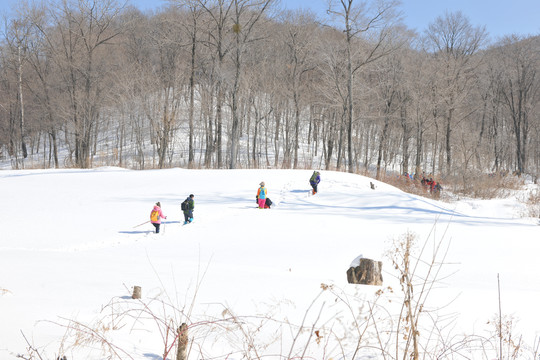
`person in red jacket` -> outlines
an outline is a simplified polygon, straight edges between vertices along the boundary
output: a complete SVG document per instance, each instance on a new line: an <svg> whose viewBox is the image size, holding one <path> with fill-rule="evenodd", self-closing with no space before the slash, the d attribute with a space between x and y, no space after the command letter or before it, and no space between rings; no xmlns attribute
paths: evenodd
<svg viewBox="0 0 540 360"><path fill-rule="evenodd" d="M155 233L159 233L161 221L161 218L166 219L168 218L162 213L161 206L160 202L157 202L153 208L150 215L150 220L153 225L155 228Z"/></svg>

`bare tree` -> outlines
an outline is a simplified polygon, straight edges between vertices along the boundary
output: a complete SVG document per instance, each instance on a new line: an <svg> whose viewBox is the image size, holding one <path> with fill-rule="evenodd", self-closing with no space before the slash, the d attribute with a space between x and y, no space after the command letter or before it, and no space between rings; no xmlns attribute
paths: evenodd
<svg viewBox="0 0 540 360"><path fill-rule="evenodd" d="M354 84L354 75L365 66L387 55L395 49L393 41L393 23L397 18L395 11L398 2L382 0L370 3L349 0L329 1L328 8L328 13L332 14L339 18L343 23L346 40L346 95L344 104L347 139L348 171L354 172L353 140L354 104L353 88Z"/></svg>
<svg viewBox="0 0 540 360"><path fill-rule="evenodd" d="M330 170L333 154L337 152L337 158L336 167L339 169L341 165L342 144L343 130L343 123L346 112L347 97L346 76L346 50L344 44L343 34L331 28L330 30L323 32L318 42L318 51L320 54L320 80L317 86L317 90L320 95L318 102L322 109L321 112L324 125L323 138L326 168ZM338 142L337 150L336 152L336 141Z"/></svg>
<svg viewBox="0 0 540 360"><path fill-rule="evenodd" d="M100 53L101 48L108 44L121 32L114 28L116 16L120 13L120 9L113 0L102 1L92 0L76 0L71 3L65 0L58 12L53 13L56 35L48 33L49 40L55 50L55 60L66 83L66 88L70 106L66 111L66 116L74 126L75 138L75 161L78 167L85 168L91 166L91 153L93 138L96 132L100 109L103 105L103 81L106 77L106 70L100 66L104 56Z"/></svg>
<svg viewBox="0 0 540 360"><path fill-rule="evenodd" d="M305 101L307 100L308 90L313 84L310 78L310 73L314 72L317 66L315 49L314 44L315 34L318 30L314 18L314 14L304 13L289 13L283 21L284 29L283 40L286 50L286 62L285 66L286 74L286 89L292 98L294 109L293 168L298 168L298 150L300 146L300 125L301 113L303 109L307 108Z"/></svg>
<svg viewBox="0 0 540 360"><path fill-rule="evenodd" d="M19 133L23 162L28 156L26 141L25 106L23 85L24 67L28 60L28 44L31 31L31 23L26 19L20 18L18 19L12 19L6 26L6 34L5 38L7 42L7 48L10 54L8 55L16 77L17 89L18 114ZM24 163L20 164L24 167Z"/></svg>
<svg viewBox="0 0 540 360"><path fill-rule="evenodd" d="M531 121L535 121L531 113L539 99L540 93L540 83L538 78L538 74L540 63L540 56L538 50L538 42L533 39L522 39L516 36L512 36L504 39L498 50L498 58L501 64L501 85L500 90L502 99L501 100L508 112L512 120L512 125L516 149L517 172L521 174L526 171L528 139L531 128Z"/></svg>
<svg viewBox="0 0 540 360"><path fill-rule="evenodd" d="M235 169L237 160L239 144L240 131L240 120L238 110L239 93L242 73L243 56L250 44L257 39L255 32L257 25L264 17L268 9L275 0L233 0L233 18L234 20L233 29L235 41L234 42L234 78L231 93L231 113L232 118L230 143L231 147L229 169Z"/></svg>
<svg viewBox="0 0 540 360"><path fill-rule="evenodd" d="M467 97L470 87L470 82L474 75L474 71L478 64L474 56L484 43L487 35L484 28L472 26L468 18L459 11L454 13L446 12L444 16L438 17L435 22L429 25L426 35L428 49L439 64L440 83L435 85L436 92L444 102L444 107L440 108L444 120L445 132L446 171L450 171L452 160L451 134L456 117L455 113ZM459 115L461 120L466 116L462 111Z"/></svg>
<svg viewBox="0 0 540 360"><path fill-rule="evenodd" d="M2 142L7 148L7 152L12 161L12 166L16 168L19 166L19 154L18 145L20 137L19 131L20 129L20 125L17 120L16 114L17 94L13 89L17 87L12 84L16 83L13 78L12 63L10 58L8 55L10 51L3 51L0 53L1 57L1 77L0 88L2 96L0 99L1 103L1 114L3 115L0 129L2 130L3 134Z"/></svg>
<svg viewBox="0 0 540 360"><path fill-rule="evenodd" d="M224 67L225 58L231 49L231 41L229 35L232 34L232 25L229 19L234 4L232 1L218 0L197 0L211 20L206 36L205 44L215 50L216 62L214 75L215 79L216 137L216 142L215 149L217 153L217 167L221 168L223 165L222 140L223 136L223 108L225 92L223 87Z"/></svg>
<svg viewBox="0 0 540 360"><path fill-rule="evenodd" d="M47 40L47 36L44 32L51 30L47 28L48 17L44 7L33 7L28 9L27 15L32 24L32 37L29 43L29 56L28 61L36 77L37 81L31 88L42 109L44 126L49 135L51 147L50 152L53 159L55 169L60 167L58 155L58 134L61 128L61 124L56 113L54 101L58 94L55 88L59 88L54 80L55 76L55 70L53 62L54 49L51 48L51 44Z"/></svg>
<svg viewBox="0 0 540 360"><path fill-rule="evenodd" d="M375 72L376 80L377 96L381 103L381 114L383 122L382 128L378 140L379 145L377 151L376 178L381 180L381 168L383 156L383 152L388 151L388 140L391 125L399 118L396 114L401 109L402 95L400 91L400 85L403 81L403 69L399 56L390 56L384 59L387 61L381 61Z"/></svg>
<svg viewBox="0 0 540 360"><path fill-rule="evenodd" d="M199 63L197 60L200 31L200 24L199 23L203 13L203 8L201 4L198 0L171 0L171 2L187 10L189 17L189 21L184 25L190 44L189 92L188 119L189 128L188 161L188 167L194 167L194 123L195 101L195 91L196 87L195 80L196 73Z"/></svg>
<svg viewBox="0 0 540 360"><path fill-rule="evenodd" d="M150 54L154 53L149 36L152 28L149 17L134 9L129 9L121 15L124 30L119 39L120 45L118 60L118 69L115 75L117 81L113 89L116 94L116 108L128 127L130 146L132 161L131 165L139 169L144 169L146 165L145 150L148 145L149 121L145 110L147 93L156 91L155 82L150 80L156 78L149 69L152 59Z"/></svg>
<svg viewBox="0 0 540 360"><path fill-rule="evenodd" d="M158 155L158 167L163 168L171 151L175 150L171 147L178 124L178 117L181 110L181 89L185 80L184 76L185 72L183 64L181 36L182 32L178 20L178 13L170 11L162 14L152 22L152 29L148 35L148 40L155 51L156 56L146 69L149 73L155 75L148 79L155 93L145 93L145 112L151 123Z"/></svg>

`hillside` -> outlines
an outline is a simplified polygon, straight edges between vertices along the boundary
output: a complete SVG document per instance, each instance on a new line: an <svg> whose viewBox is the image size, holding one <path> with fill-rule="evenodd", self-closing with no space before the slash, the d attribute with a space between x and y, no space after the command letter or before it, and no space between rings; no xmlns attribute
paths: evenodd
<svg viewBox="0 0 540 360"><path fill-rule="evenodd" d="M398 274L387 255L394 247L393 242L409 232L417 235L414 251L425 263L444 261L443 267L419 265L415 274L415 295L422 295L422 278L436 281L428 296L419 300L425 307L420 317L422 344L434 354L469 352L463 345L463 333L487 340L469 356L496 358L498 341L489 342L496 330L488 323L499 311L497 276L500 280L502 310L505 321L512 321L514 339L522 335L522 358L532 358L538 335L540 284L537 267L540 233L537 220L524 218L517 199L444 203L404 193L393 187L358 175L323 171L319 194L309 195L309 170L189 170L181 169L133 171L116 168L101 168L93 170L32 170L0 172L1 219L0 246L0 359L15 359L17 355L30 356L29 343L46 360L65 355L69 359L161 359L175 337L167 334L167 325L174 329L184 322L190 326L190 359L297 358L328 359L375 358L381 354L378 336L395 357L395 333L402 299ZM376 287L347 284L345 272L358 255L383 261L384 287ZM155 202L160 201L166 217L160 234L153 234L151 225L145 223ZM183 227L179 204L192 192L195 196L195 222ZM255 196L259 181L265 181L274 206L270 211L256 209ZM131 299L132 286L142 286L142 300ZM366 335L357 347L359 335L365 327ZM174 359L174 349L167 358Z"/></svg>

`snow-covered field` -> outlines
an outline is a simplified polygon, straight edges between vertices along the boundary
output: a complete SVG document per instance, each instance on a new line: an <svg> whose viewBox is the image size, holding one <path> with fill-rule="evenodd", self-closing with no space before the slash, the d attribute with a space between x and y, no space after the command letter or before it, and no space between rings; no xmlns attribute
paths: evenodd
<svg viewBox="0 0 540 360"><path fill-rule="evenodd" d="M387 255L394 241L409 232L417 235L417 252L426 242L425 261L431 261L435 245L443 243L438 259L448 250L437 281L426 302L426 309L439 309L425 317L440 316L438 328L455 336L465 334L489 337L495 330L490 322L499 312L498 276L502 314L513 322L515 336L521 335L525 359L534 349L534 341L540 334L540 274L538 262L540 251L540 227L537 219L522 218L523 206L514 198L486 201L467 200L445 203L411 195L369 178L351 174L323 171L318 195L309 195L309 170L189 170L181 169L133 171L116 168L101 168L93 170L0 170L1 227L0 232L0 359L30 358L30 345L46 360L65 355L69 359L107 359L115 352L122 359L161 359L173 337L166 337L167 324L174 328L184 321L190 326L190 359L294 358L329 359L353 358L355 334L352 313L359 316L361 304L375 304L376 290L385 289L387 299L402 297L397 273ZM384 287L347 284L346 271L358 255L383 262ZM179 204L192 192L195 196L194 223L184 226ZM259 182L265 181L274 208L260 211L254 201ZM166 218L158 235L148 222L152 206L159 200ZM142 300L131 300L133 285L142 287ZM389 331L381 323L395 316L390 302L386 319L382 316L379 331ZM356 355L369 357L367 348ZM321 283L331 287L322 292ZM497 354L487 354L486 358L497 358ZM426 275L419 270L419 279ZM372 191L370 181L377 185Z"/></svg>

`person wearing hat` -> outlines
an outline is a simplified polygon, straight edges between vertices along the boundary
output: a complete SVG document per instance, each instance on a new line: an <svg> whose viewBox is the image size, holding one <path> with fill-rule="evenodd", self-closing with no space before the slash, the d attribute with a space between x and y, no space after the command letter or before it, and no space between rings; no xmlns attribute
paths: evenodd
<svg viewBox="0 0 540 360"><path fill-rule="evenodd" d="M184 215L185 220L184 224L187 224L192 222L193 221L194 201L194 196L195 195L191 194L184 200L184 204L185 204L182 208Z"/></svg>
<svg viewBox="0 0 540 360"><path fill-rule="evenodd" d="M309 181L312 188L312 194L314 195L316 194L318 190L317 188L320 181L321 180L319 171L314 171Z"/></svg>
<svg viewBox="0 0 540 360"><path fill-rule="evenodd" d="M260 183L260 187L257 192L257 197L259 209L264 209L265 207L266 200L267 196L267 189L265 188L265 184L266 183L262 182Z"/></svg>
<svg viewBox="0 0 540 360"><path fill-rule="evenodd" d="M153 208L150 215L151 222L155 228L155 233L159 233L161 221L161 218L166 219L168 218L162 213L161 206L160 202L157 202Z"/></svg>

